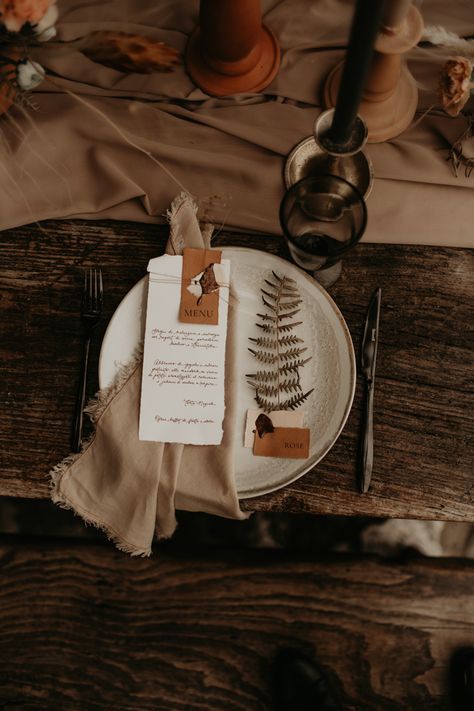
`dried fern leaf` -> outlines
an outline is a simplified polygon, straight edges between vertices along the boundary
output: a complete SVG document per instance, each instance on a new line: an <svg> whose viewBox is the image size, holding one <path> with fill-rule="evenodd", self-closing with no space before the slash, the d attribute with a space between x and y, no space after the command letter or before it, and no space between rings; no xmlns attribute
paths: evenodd
<svg viewBox="0 0 474 711"><path fill-rule="evenodd" d="M288 393L301 391L301 386L298 378L293 378L280 382L279 384L263 383L257 383L249 381L249 384L253 386L260 395L269 398L273 398L282 392Z"/></svg>
<svg viewBox="0 0 474 711"><path fill-rule="evenodd" d="M297 322L295 322L288 324L277 324L273 325L269 324L255 324L260 328L266 333L281 333L281 332L285 333L290 331L296 327L302 324L302 320Z"/></svg>
<svg viewBox="0 0 474 711"><path fill-rule="evenodd" d="M291 333L294 328L302 324L302 321L294 321L294 317L300 312L301 297L295 280L272 272L273 278L264 280L266 287L261 289L262 301L267 313L257 313L258 320L257 325L265 335L249 339L255 346L248 349L257 360L269 367L256 373L247 375L248 382L255 390L255 399L259 407L267 413L279 409L295 409L308 397L309 393L303 393L300 381L299 369L307 363L310 358L305 359L301 356L307 351L307 347L300 347L304 340ZM282 402L281 394L292 395Z"/></svg>
<svg viewBox="0 0 474 711"><path fill-rule="evenodd" d="M287 392L285 393L301 391L301 388L299 376L298 377L290 379L280 382L279 389L280 392Z"/></svg>
<svg viewBox="0 0 474 711"><path fill-rule="evenodd" d="M270 321L275 323L278 321L278 317L276 316L271 315L267 314L262 314L258 313L257 316L263 320L266 321Z"/></svg>
<svg viewBox="0 0 474 711"><path fill-rule="evenodd" d="M257 403L258 407L265 412L269 413L279 408L278 404L275 403L260 395L258 391L257 391L254 398Z"/></svg>
<svg viewBox="0 0 474 711"><path fill-rule="evenodd" d="M278 284L283 284L285 283L291 285L295 285L294 288L298 288L296 286L296 282L294 279L287 276L280 277L276 272L272 270L272 273Z"/></svg>
<svg viewBox="0 0 474 711"><path fill-rule="evenodd" d="M282 403L280 403L280 408L284 410L288 409L293 410L297 409L308 397L312 393L314 389L311 389L305 393L301 393L292 397L288 399Z"/></svg>
<svg viewBox="0 0 474 711"><path fill-rule="evenodd" d="M287 318L291 318L301 311L300 310L299 308L288 313L281 314L278 316L279 320L285 319Z"/></svg>
<svg viewBox="0 0 474 711"><path fill-rule="evenodd" d="M303 339L300 338L296 336L283 336L282 338L278 339L279 345L284 347L292 345L296 345L298 343L304 343Z"/></svg>
<svg viewBox="0 0 474 711"><path fill-rule="evenodd" d="M273 289L277 289L279 288L278 285L275 284L266 279L265 278L264 283L265 283Z"/></svg>
<svg viewBox="0 0 474 711"><path fill-rule="evenodd" d="M301 339L295 336L284 336L281 338L273 338L266 336L262 337L256 338L249 338L250 341L256 344L257 347L262 348L273 350L280 346L284 347L292 345L296 345L298 343L303 343L303 339Z"/></svg>
<svg viewBox="0 0 474 711"><path fill-rule="evenodd" d="M261 289L262 294L273 300L277 300L278 296L277 295L277 291L274 293L273 294L263 289ZM277 289L277 287L274 288Z"/></svg>
<svg viewBox="0 0 474 711"><path fill-rule="evenodd" d="M272 350L276 348L278 344L278 339L269 337L270 336L263 336L265 337L253 338L249 337L249 341L254 342L258 348L264 348Z"/></svg>
<svg viewBox="0 0 474 711"><path fill-rule="evenodd" d="M254 381L257 383L265 383L274 381L278 380L278 371L258 371L253 374L247 374L246 377L250 380Z"/></svg>
<svg viewBox="0 0 474 711"><path fill-rule="evenodd" d="M86 56L93 61L103 65L123 72L144 74L158 72L170 72L180 62L178 50L166 44L141 35L112 31L95 31L75 42L75 46Z"/></svg>
<svg viewBox="0 0 474 711"><path fill-rule="evenodd" d="M303 348L292 348L282 352L278 356L284 361L288 361L297 358L308 349L305 347Z"/></svg>
<svg viewBox="0 0 474 711"><path fill-rule="evenodd" d="M278 395L279 391L279 387L274 385L268 384L259 385L256 389L256 391L260 397L273 398Z"/></svg>
<svg viewBox="0 0 474 711"><path fill-rule="evenodd" d="M249 348L248 350L251 352L258 361L267 364L272 364L276 363L278 359L278 355L274 353L270 353L266 351L257 351Z"/></svg>
<svg viewBox="0 0 474 711"><path fill-rule="evenodd" d="M267 297L277 302L280 298L280 304L283 304L282 299L290 299L295 300L295 296L296 296L295 292L280 292L276 291L273 294L263 289L261 289L262 294ZM299 298L298 303L300 303L303 301Z"/></svg>
<svg viewBox="0 0 474 711"><path fill-rule="evenodd" d="M298 307L302 302L302 300L300 299L296 300L292 299L294 300L288 302L284 302L280 301L279 305L280 309L284 311Z"/></svg>
<svg viewBox="0 0 474 711"><path fill-rule="evenodd" d="M266 306L273 311L273 312L278 313L278 308L276 305L272 304L266 300L264 296L262 296L262 300L265 306Z"/></svg>
<svg viewBox="0 0 474 711"><path fill-rule="evenodd" d="M296 361L292 363L288 363L281 367L280 371L283 375L287 375L289 373L294 372L298 372L300 368L304 366L308 362L311 360L311 356L306 359Z"/></svg>

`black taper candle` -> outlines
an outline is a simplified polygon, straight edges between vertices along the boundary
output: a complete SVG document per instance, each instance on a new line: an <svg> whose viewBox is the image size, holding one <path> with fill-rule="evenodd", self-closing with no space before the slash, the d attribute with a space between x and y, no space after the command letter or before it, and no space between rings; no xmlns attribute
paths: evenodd
<svg viewBox="0 0 474 711"><path fill-rule="evenodd" d="M357 0L351 28L348 46L335 108L333 122L329 132L330 139L336 144L343 144L349 141L360 103L370 67L373 54L375 41L381 25L382 14L385 0Z"/></svg>

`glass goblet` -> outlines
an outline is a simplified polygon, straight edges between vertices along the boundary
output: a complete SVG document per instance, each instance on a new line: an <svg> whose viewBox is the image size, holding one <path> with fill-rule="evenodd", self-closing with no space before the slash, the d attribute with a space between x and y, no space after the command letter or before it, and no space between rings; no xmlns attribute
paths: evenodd
<svg viewBox="0 0 474 711"><path fill-rule="evenodd" d="M311 274L322 286L327 287L335 283L341 272L341 258L362 238L367 222L367 211L364 199L359 190L345 179L335 175L330 174L306 177L294 184L287 190L280 207L280 223L293 261L303 269Z"/></svg>

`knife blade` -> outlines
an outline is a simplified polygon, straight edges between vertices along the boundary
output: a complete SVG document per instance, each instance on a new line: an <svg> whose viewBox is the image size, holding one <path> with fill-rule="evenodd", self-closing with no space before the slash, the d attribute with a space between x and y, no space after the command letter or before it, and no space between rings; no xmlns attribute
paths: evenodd
<svg viewBox="0 0 474 711"><path fill-rule="evenodd" d="M365 382L364 411L361 426L361 435L358 462L358 481L360 492L365 494L369 490L373 466L373 413L375 373L378 344L381 301L381 288L377 288L372 294L367 311L361 345L360 363Z"/></svg>

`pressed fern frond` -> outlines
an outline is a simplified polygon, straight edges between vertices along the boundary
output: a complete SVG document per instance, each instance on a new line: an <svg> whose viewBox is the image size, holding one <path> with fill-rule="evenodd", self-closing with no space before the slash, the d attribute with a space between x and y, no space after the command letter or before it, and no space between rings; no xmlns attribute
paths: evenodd
<svg viewBox="0 0 474 711"><path fill-rule="evenodd" d="M274 349L278 346L284 346L295 345L298 343L303 343L303 340L295 336L284 336L279 339L269 337L249 338L250 341L254 343L259 347L269 349L267 348Z"/></svg>
<svg viewBox="0 0 474 711"><path fill-rule="evenodd" d="M302 302L302 301L303 300L299 299L298 300L294 300L290 302L280 304L280 308L285 311L285 310L294 309L299 306Z"/></svg>
<svg viewBox="0 0 474 711"><path fill-rule="evenodd" d="M296 409L313 392L302 393L299 370L312 358L301 358L302 354L306 352L308 348L299 346L304 341L291 332L303 322L293 320L300 311L301 297L295 280L272 272L272 278L264 280L266 287L261 289L263 304L268 312L256 314L259 320L256 324L266 335L248 339L255 345L248 349L259 362L265 364L269 368L246 376L249 384L255 388L255 399L259 407L267 413L277 409ZM293 395L282 402L281 393Z"/></svg>
<svg viewBox="0 0 474 711"><path fill-rule="evenodd" d="M281 298L293 298L297 295L295 291L284 292L282 291L280 295ZM262 294L263 294L269 298L276 300L276 295L268 292L263 289L261 289ZM272 287L277 288L276 286L271 284L271 282L265 282L267 283L272 286ZM300 299L299 304L301 301Z"/></svg>
<svg viewBox="0 0 474 711"><path fill-rule="evenodd" d="M257 383L265 383L274 381L278 380L278 371L258 371L254 374L247 374L246 376L249 381L254 381Z"/></svg>
<svg viewBox="0 0 474 711"><path fill-rule="evenodd" d="M265 412L271 412L277 409L280 409L280 406L272 400L270 400L259 394L259 391L256 391L255 400L259 408Z"/></svg>
<svg viewBox="0 0 474 711"><path fill-rule="evenodd" d="M270 353L266 351L257 351L249 348L248 350L254 355L257 360L263 363L267 364L271 364L276 363L278 359L278 355L275 353Z"/></svg>
<svg viewBox="0 0 474 711"><path fill-rule="evenodd" d="M299 313L300 309L295 310L289 313L279 313L280 308L275 307L268 305L274 313L276 315L270 314L262 314L258 313L257 316L265 321L270 321L274 323L278 323L280 321L284 319L290 318Z"/></svg>
<svg viewBox="0 0 474 711"><path fill-rule="evenodd" d="M282 381L278 385L273 385L270 383L256 383L250 380L247 382L255 388L260 396L270 397L274 397L283 392L288 393L301 391L301 386L299 381L299 377L295 378Z"/></svg>
<svg viewBox="0 0 474 711"><path fill-rule="evenodd" d="M298 408L308 397L312 393L314 389L312 389L304 393L298 394L280 404L280 409L285 410L289 409L294 410Z"/></svg>
<svg viewBox="0 0 474 711"><path fill-rule="evenodd" d="M302 324L302 320L297 322L294 322L290 324L279 324L275 325L265 324L261 324L257 323L256 325L261 328L264 332L269 333L278 333L282 332L285 333L290 331L294 328Z"/></svg>
<svg viewBox="0 0 474 711"><path fill-rule="evenodd" d="M299 360L293 363L289 363L282 366L280 371L284 376L291 372L298 372L300 368L304 366L308 362L311 360L311 357L303 360Z"/></svg>
<svg viewBox="0 0 474 711"><path fill-rule="evenodd" d="M279 314L278 318L281 319L291 318L292 317L299 313L300 309L296 309L288 313L285 313Z"/></svg>
<svg viewBox="0 0 474 711"><path fill-rule="evenodd" d="M262 300L265 306L266 306L271 310L276 313L278 313L278 307L276 304L272 304L265 299L266 298L262 296Z"/></svg>
<svg viewBox="0 0 474 711"><path fill-rule="evenodd" d="M285 336L280 339L279 340L279 345L282 346L296 345L297 343L301 343L305 342L301 338L294 336Z"/></svg>
<svg viewBox="0 0 474 711"><path fill-rule="evenodd" d="M288 393L291 392L301 391L301 386L299 376L292 379L285 380L280 383L280 391Z"/></svg>
<svg viewBox="0 0 474 711"><path fill-rule="evenodd" d="M303 348L295 348L289 349L286 351L280 353L279 356L283 361L287 361L291 360L295 358L299 358L300 355L308 349L305 347Z"/></svg>

